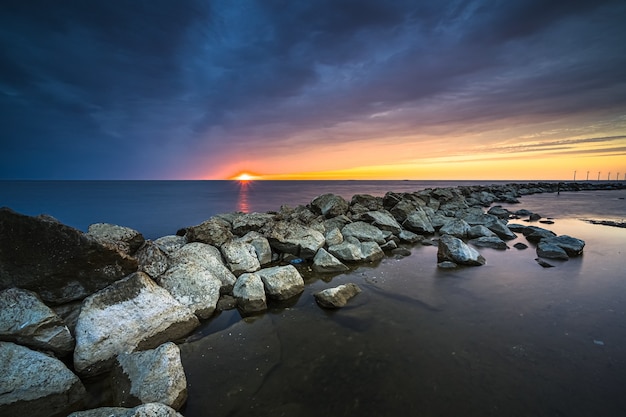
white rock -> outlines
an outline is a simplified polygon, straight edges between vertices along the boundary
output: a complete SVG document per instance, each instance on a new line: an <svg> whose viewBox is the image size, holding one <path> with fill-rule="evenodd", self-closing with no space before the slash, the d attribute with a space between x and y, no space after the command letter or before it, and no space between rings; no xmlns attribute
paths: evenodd
<svg viewBox="0 0 626 417"><path fill-rule="evenodd" d="M270 297L281 300L288 299L300 293L304 290L304 283L303 279L295 267L291 265L287 265L261 269L257 272L264 284L266 292Z"/></svg>
<svg viewBox="0 0 626 417"><path fill-rule="evenodd" d="M236 276L246 272L253 272L260 269L260 264L256 254L255 248L251 244L238 240L232 240L221 245L221 251L231 272Z"/></svg>
<svg viewBox="0 0 626 417"><path fill-rule="evenodd" d="M238 277L233 289L233 296L236 298L238 307L243 314L251 314L257 312L263 311L267 309L265 289L261 277L255 273L245 273Z"/></svg>

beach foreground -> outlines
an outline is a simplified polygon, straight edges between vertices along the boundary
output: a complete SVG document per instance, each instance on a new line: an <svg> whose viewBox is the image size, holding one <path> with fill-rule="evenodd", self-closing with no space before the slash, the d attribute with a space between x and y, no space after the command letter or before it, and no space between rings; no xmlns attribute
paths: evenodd
<svg viewBox="0 0 626 417"><path fill-rule="evenodd" d="M402 194L389 193L384 197L356 196L349 202L333 194L318 197L308 207L282 208L279 213L220 215L165 238L145 242L136 231L100 224L85 234L77 231L70 240L83 239L76 250L89 245L90 275L78 264L73 280L67 280L71 270L38 265L34 275L25 259L37 257L42 248L33 235L17 234L8 224L29 224L33 219L3 210L2 251L3 285L29 288L58 313L45 320L65 336L62 343L47 347L9 331L3 338L36 349L51 350L69 366L65 392L33 398L34 384L27 399L4 400L3 410L11 413L34 404L52 404L37 415L63 415L71 410L105 405L130 406L157 401L181 410L186 415L247 415L257 411L303 415L331 412L342 415L380 415L381 411L438 410L444 415L464 411L485 415L507 410L509 415L551 415L547 408L580 410L580 405L552 404L550 398L570 399L571 378L562 378L566 369L575 374L582 371L570 366L582 358L607 372L585 368L580 376L595 375L600 389L584 396L591 407L620 406L618 397L607 403L608 383L620 382L621 358L604 336L579 333L592 317L597 318L595 292L584 289L589 283L582 278L572 294L571 283L561 282L601 263L587 260L589 248L610 252L617 246L622 230L570 220L549 220L525 211L512 221L515 201L523 195L584 189L588 186L572 184L557 190L551 185L535 184L429 190ZM172 358L170 372L189 382L158 399L139 398L140 394L122 395L134 384L142 384L128 369L148 367L143 351ZM356 283L362 290L341 311L317 308L313 293L345 283ZM599 296L604 306L617 306L610 289L620 268L608 262L594 288L608 290ZM568 338L547 349L536 342L557 328ZM552 238L579 235L580 231L589 235L577 250ZM554 392L538 402L535 378L541 378ZM66 234L72 233L51 219L35 219L48 232L58 226ZM57 244L41 255L46 258L69 256ZM608 364L596 355L598 346L611 355ZM460 242L456 252L441 243L456 238ZM492 392L491 404L485 404L485 393L500 385L501 392ZM21 285L20 273L33 279L32 285ZM19 346L3 341L11 357ZM496 201L503 203L486 216L483 212ZM29 253L16 264L14 250ZM93 258L95 250L117 258ZM600 240L590 231L605 227ZM562 249L541 248L542 240ZM33 247L14 244L24 237ZM466 258L478 250L483 260ZM534 260L539 258L554 268L544 268ZM511 325L521 338L510 338ZM617 341L624 337L618 330L611 337ZM37 274L47 277L45 285L37 281ZM516 243L528 245L528 249L513 249ZM55 394L72 401L51 400ZM87 282L96 270L99 279ZM585 263L580 255L586 242ZM113 381L112 387L94 395ZM11 293L12 300L25 296ZM563 322L555 324L553 314Z"/></svg>

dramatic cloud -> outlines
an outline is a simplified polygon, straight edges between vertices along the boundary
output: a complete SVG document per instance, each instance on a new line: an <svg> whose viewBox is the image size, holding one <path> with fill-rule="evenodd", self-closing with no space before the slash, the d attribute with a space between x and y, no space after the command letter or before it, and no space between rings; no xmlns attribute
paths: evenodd
<svg viewBox="0 0 626 417"><path fill-rule="evenodd" d="M353 169L395 164L430 163L443 157L496 158L500 155L555 150L594 154L605 148L613 155L624 155L626 124L626 27L626 4L622 1L385 1L379 0L257 1L65 1L51 2L36 1L5 1L0 17L0 178L222 178L245 168L271 174Z"/></svg>

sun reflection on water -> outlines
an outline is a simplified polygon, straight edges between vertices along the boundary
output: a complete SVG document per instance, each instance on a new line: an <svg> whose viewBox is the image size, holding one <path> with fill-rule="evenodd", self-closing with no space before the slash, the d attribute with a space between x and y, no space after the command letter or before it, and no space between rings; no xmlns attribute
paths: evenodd
<svg viewBox="0 0 626 417"><path fill-rule="evenodd" d="M248 179L238 179L239 190L237 202L237 211L245 213L249 213L250 209L248 196L252 181Z"/></svg>

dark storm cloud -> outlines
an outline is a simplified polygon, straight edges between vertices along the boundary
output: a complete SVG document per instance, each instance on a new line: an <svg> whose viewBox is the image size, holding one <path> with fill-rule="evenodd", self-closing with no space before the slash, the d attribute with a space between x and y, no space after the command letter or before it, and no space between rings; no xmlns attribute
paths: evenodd
<svg viewBox="0 0 626 417"><path fill-rule="evenodd" d="M0 150L0 177L122 178L127 177L152 178L192 173L194 163L215 164L254 147L273 149L297 142L298 132L335 127L347 122L380 123L386 119L394 123L386 129L424 129L446 123L450 126L489 121L520 115L555 115L626 106L626 90L623 70L626 66L626 29L622 28L626 10L622 1L458 1L454 2L355 0L277 1L5 1L0 12ZM336 133L316 137L317 142L360 139Z"/></svg>

